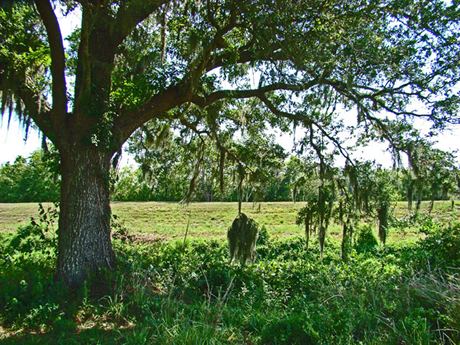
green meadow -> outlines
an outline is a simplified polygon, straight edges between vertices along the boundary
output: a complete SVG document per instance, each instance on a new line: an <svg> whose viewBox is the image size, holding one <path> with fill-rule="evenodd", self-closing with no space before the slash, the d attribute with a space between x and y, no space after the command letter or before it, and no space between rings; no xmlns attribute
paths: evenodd
<svg viewBox="0 0 460 345"><path fill-rule="evenodd" d="M225 239L227 230L237 214L237 203L223 202L182 204L169 202L112 202L112 213L118 217L120 223L134 236L138 239L144 241L173 240L183 239L188 226L187 239ZM303 236L303 229L295 223L297 212L304 204L300 202L267 202L263 203L243 203L242 211L253 218L261 225L265 226L271 236L281 238ZM38 208L36 203L17 203L13 204L0 204L0 232L13 232L21 225L28 224L30 217L38 217ZM460 218L460 201L456 202L453 213L450 201L436 201L432 213L433 218L444 222ZM390 231L388 243L416 239L420 235L407 227L404 231ZM393 215L398 218L402 218L408 215L407 202L398 202L393 205ZM333 223L328 230L328 235L338 240L341 235L341 229L339 225ZM423 202L421 208L421 214L428 214L429 202ZM53 205L49 203L43 203L45 208Z"/></svg>

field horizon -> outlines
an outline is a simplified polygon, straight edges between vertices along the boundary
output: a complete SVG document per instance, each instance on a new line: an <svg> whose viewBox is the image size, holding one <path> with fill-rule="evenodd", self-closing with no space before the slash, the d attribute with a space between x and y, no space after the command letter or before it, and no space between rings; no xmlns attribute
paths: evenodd
<svg viewBox="0 0 460 345"><path fill-rule="evenodd" d="M194 202L187 204L183 204L175 202L121 202L117 201L111 203L112 213L117 216L118 222L140 241L177 240L183 239L188 226L187 239L225 239L227 229L237 215L238 206L236 202ZM295 223L297 212L305 203L284 201L282 202L266 202L258 203L246 202L242 204L242 211L257 221L261 226L265 226L271 236L278 238L304 236L303 228ZM31 217L38 217L38 203L0 203L0 232L15 232L19 226L27 224ZM458 200L455 204L455 214L450 213L451 201L435 201L432 214L433 218L445 220L453 219L460 220L460 207ZM402 240L414 240L420 235L408 229L404 233L389 231L389 242L398 242ZM398 202L393 205L393 212L398 218L408 215L407 202ZM339 238L341 234L341 227L337 224L331 224L328 233L332 238ZM429 201L423 201L420 213L428 213ZM45 209L52 207L53 203L42 203Z"/></svg>

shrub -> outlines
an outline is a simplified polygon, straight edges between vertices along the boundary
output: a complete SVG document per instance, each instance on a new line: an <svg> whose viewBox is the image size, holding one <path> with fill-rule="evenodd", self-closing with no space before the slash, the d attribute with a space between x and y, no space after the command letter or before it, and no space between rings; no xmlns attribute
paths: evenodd
<svg viewBox="0 0 460 345"><path fill-rule="evenodd" d="M439 268L445 270L459 269L460 265L460 223L455 223L457 224L446 226L440 226L436 225L432 227L426 227L424 230L426 237L418 242L417 250L414 252L416 259L420 261L418 265L427 264L432 268Z"/></svg>
<svg viewBox="0 0 460 345"><path fill-rule="evenodd" d="M58 204L56 202L53 207L45 209L42 204L38 205L39 218L37 220L32 217L29 224L19 227L18 231L11 239L5 248L5 252L11 255L15 254L27 254L36 251L46 252L51 256L57 245L57 233Z"/></svg>
<svg viewBox="0 0 460 345"><path fill-rule="evenodd" d="M444 269L458 263L458 225L432 231L419 243L396 247L389 245L383 250L376 251L377 242L370 226L362 228L354 245L367 255L352 255L347 263L340 260L340 248L335 242L329 244L321 262L318 248L306 251L304 238L294 238L268 241L261 246L257 262L243 267L229 264L227 246L224 241L207 241L191 240L184 245L181 241L150 244L141 244L118 240L114 242L118 260L113 288L104 298L97 298L86 290L70 295L53 280L55 261L55 242L51 241L54 225L47 225L51 215L42 216L25 230L11 236L1 245L0 268L0 320L4 329L25 329L51 333L48 339L55 340L54 335L66 339L66 343L147 343L170 344L176 343L243 344L342 344L449 343L448 338L458 342L459 317L460 313L458 271ZM82 338L89 327L93 330L110 328L117 332L104 332L105 342L100 334L90 339Z"/></svg>
<svg viewBox="0 0 460 345"><path fill-rule="evenodd" d="M270 239L269 233L265 225L262 225L259 230L258 235L257 241L257 245L266 245L269 243Z"/></svg>
<svg viewBox="0 0 460 345"><path fill-rule="evenodd" d="M12 323L20 320L25 327L38 327L58 317L60 313L57 309L55 302L49 300L50 296L59 291L58 284L53 284L52 276L54 271L56 256L57 237L56 232L57 228L58 204L46 209L39 203L39 219L31 218L29 224L19 227L18 232L8 237L4 246L1 257L0 274L0 284L2 293L0 295L0 308L4 308L4 317L7 322ZM55 287L50 289L50 285Z"/></svg>
<svg viewBox="0 0 460 345"><path fill-rule="evenodd" d="M294 345L313 345L319 343L320 337L303 315L293 314L281 318L270 321L262 330L261 341L262 344L273 345L289 344Z"/></svg>
<svg viewBox="0 0 460 345"><path fill-rule="evenodd" d="M373 231L372 225L366 224L358 227L354 247L358 253L374 252L378 245L378 243Z"/></svg>

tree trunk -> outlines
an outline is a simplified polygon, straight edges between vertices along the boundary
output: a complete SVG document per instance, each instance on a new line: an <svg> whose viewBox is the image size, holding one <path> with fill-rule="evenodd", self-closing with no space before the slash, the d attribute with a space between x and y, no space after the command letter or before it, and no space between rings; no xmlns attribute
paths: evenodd
<svg viewBox="0 0 460 345"><path fill-rule="evenodd" d="M428 209L430 216L432 212L434 207L434 196L432 196L430 202L429 207L429 211Z"/></svg>
<svg viewBox="0 0 460 345"><path fill-rule="evenodd" d="M96 275L105 269L113 269L115 262L111 243L110 226L109 180L110 161L111 155L94 147L74 145L70 148L61 151L61 175L62 173L58 245L58 263L57 272L58 278L70 287L79 287L88 276Z"/></svg>
<svg viewBox="0 0 460 345"><path fill-rule="evenodd" d="M421 208L422 198L422 189L420 185L418 185L416 189L416 208L415 213L418 214Z"/></svg>
<svg viewBox="0 0 460 345"><path fill-rule="evenodd" d="M378 221L378 234L379 238L383 245L387 244L386 243L386 239L388 230L389 206L385 204L381 205L380 205L377 211Z"/></svg>
<svg viewBox="0 0 460 345"><path fill-rule="evenodd" d="M243 178L241 176L240 179L238 186L238 216L241 215L242 205L243 192L242 189Z"/></svg>
<svg viewBox="0 0 460 345"><path fill-rule="evenodd" d="M416 209L415 213L418 214L420 210L421 206L421 201L422 203L421 197L418 197L416 203Z"/></svg>
<svg viewBox="0 0 460 345"><path fill-rule="evenodd" d="M347 222L345 222L343 223L342 234L341 253L341 257L343 261L347 261L348 257L348 229Z"/></svg>
<svg viewBox="0 0 460 345"><path fill-rule="evenodd" d="M410 181L407 189L407 193L408 209L410 213L412 213L413 205L413 185Z"/></svg>
<svg viewBox="0 0 460 345"><path fill-rule="evenodd" d="M319 239L320 249L320 258L322 261L323 256L326 233L326 229L325 226L321 223L320 223L318 235Z"/></svg>
<svg viewBox="0 0 460 345"><path fill-rule="evenodd" d="M309 246L310 232L310 217L311 216L307 215L305 217L305 227L306 245L306 246L307 251Z"/></svg>

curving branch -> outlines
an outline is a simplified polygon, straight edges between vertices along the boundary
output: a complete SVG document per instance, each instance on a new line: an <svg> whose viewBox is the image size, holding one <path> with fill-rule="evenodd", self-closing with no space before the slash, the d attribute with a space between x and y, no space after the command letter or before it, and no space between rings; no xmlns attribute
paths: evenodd
<svg viewBox="0 0 460 345"><path fill-rule="evenodd" d="M217 30L214 36L194 61L190 62L187 72L181 81L152 96L143 104L135 109L122 111L120 115L116 120L113 128L118 140L120 143L127 139L136 129L149 120L160 115L177 106L192 101L193 97L193 93L200 79L205 72L213 51L218 48L222 41L225 34L231 30L237 25L236 19L236 15L233 11L228 21L225 25Z"/></svg>
<svg viewBox="0 0 460 345"><path fill-rule="evenodd" d="M339 151L349 164L354 165L353 159L350 156L347 151L337 139L324 129L324 127L317 122L301 113L290 113L279 109L264 95L258 97L267 107L272 113L278 116L286 118L290 120L299 122L303 124L310 129L311 133L313 130L313 126L317 128L324 136L330 140Z"/></svg>
<svg viewBox="0 0 460 345"><path fill-rule="evenodd" d="M67 114L67 97L65 73L65 55L62 36L58 21L51 4L48 0L35 0L35 3L46 30L50 46L51 56L52 91L53 104L52 108L54 117Z"/></svg>
<svg viewBox="0 0 460 345"><path fill-rule="evenodd" d="M292 84L280 82L271 84L254 89L236 90L219 90L211 93L205 96L193 95L191 102L201 107L206 107L213 103L223 99L241 99L257 97L262 97L268 92L279 90L290 91L305 91L317 85L321 82L317 79L314 79L308 82L299 84Z"/></svg>
<svg viewBox="0 0 460 345"><path fill-rule="evenodd" d="M227 23L221 27L219 25L214 36L202 50L195 60L190 63L188 72L184 79L189 81L193 89L194 89L199 80L204 73L208 71L209 65L212 58L212 53L218 48L227 44L223 37L238 25L237 18L236 10L232 9L230 16Z"/></svg>
<svg viewBox="0 0 460 345"><path fill-rule="evenodd" d="M170 2L170 0L147 1L143 0L126 1L122 1L122 2L114 20L112 28L113 32L112 34L114 47L120 45L125 38L132 32L137 25L143 21L150 15L162 6Z"/></svg>
<svg viewBox="0 0 460 345"><path fill-rule="evenodd" d="M171 86L161 92L154 95L139 108L122 110L119 116L115 119L113 127L115 138L121 144L138 128L150 119L165 115L170 109L185 103L190 99L191 95L190 86L186 83Z"/></svg>

